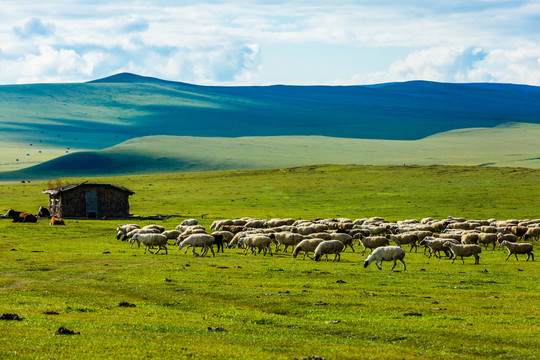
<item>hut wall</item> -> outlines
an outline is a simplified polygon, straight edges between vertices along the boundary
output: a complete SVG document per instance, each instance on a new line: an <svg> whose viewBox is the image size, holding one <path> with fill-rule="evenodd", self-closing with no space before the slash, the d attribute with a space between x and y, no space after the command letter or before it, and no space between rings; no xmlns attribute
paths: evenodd
<svg viewBox="0 0 540 360"><path fill-rule="evenodd" d="M97 186L89 185L87 186L81 186L71 190L66 191L50 197L49 208L52 216L64 217L87 218L87 210L85 192L94 191L97 193L98 204L97 202L97 213L95 217L100 219L105 218L127 218L129 215L129 193L109 186Z"/></svg>

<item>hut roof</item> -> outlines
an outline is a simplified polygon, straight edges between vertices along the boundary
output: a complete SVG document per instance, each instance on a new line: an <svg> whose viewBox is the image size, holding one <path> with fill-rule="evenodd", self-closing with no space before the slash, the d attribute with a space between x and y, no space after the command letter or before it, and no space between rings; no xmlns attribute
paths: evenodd
<svg viewBox="0 0 540 360"><path fill-rule="evenodd" d="M105 187L109 187L117 190L126 192L129 196L130 195L134 194L134 192L128 189L110 184L96 183L82 182L84 183L63 186L58 188L45 190L43 193L54 195L70 191L82 186L90 186Z"/></svg>

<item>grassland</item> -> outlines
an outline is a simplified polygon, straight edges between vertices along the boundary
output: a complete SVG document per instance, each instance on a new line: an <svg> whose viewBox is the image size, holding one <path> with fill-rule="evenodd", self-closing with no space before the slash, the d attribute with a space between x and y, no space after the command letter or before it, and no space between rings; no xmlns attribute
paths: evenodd
<svg viewBox="0 0 540 360"><path fill-rule="evenodd" d="M331 359L405 359L535 359L539 357L540 277L538 262L506 261L504 251L484 250L479 265L424 257L422 253L406 253L407 271L390 272L387 262L382 270L361 267L365 257L347 250L340 263L295 260L283 252L271 257L243 255L240 250L228 250L214 257L198 258L169 247L169 255L149 255L115 239L115 228L121 221L68 220L66 227L52 227L41 221L36 224L17 224L0 219L0 313L17 313L23 321L0 321L0 358L154 358L292 359L316 355ZM328 165L249 171L133 176L91 179L123 185L135 191L131 201L132 212L139 215L172 214L198 218L206 227L215 219L243 216L299 218L341 216L358 218L378 215L391 220L429 216L441 218L449 215L473 218L538 218L540 199L540 170L504 168L454 167L410 167L332 166ZM0 185L1 210L8 207L30 210L46 202L45 183ZM80 336L53 335L60 326L79 332ZM159 223L171 229L182 219L174 217ZM121 301L132 303L137 307L118 307Z"/></svg>

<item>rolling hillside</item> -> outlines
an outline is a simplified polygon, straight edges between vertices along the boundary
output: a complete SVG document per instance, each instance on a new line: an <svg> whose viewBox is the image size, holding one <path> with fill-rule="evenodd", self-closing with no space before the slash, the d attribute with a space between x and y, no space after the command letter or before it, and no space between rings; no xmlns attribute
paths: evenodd
<svg viewBox="0 0 540 360"><path fill-rule="evenodd" d="M364 146L379 146L390 143L369 140L397 141L385 152L392 153L393 162L404 163L418 159L415 154L407 154L400 145L457 129L490 128L508 123L540 124L540 87L505 84L450 84L419 81L361 86L302 86L216 87L200 86L145 77L125 73L87 83L14 85L0 87L0 171L11 171L43 164L42 170L51 166L60 173L86 166L82 171L105 168L117 169L127 163L119 159L119 151L127 146L137 147L138 159L130 163L145 164L132 169L138 171L160 159L159 170L170 167L176 169L223 168L225 162L243 168L266 163L255 151L266 146L284 148L281 142L265 146L265 141L274 142L284 136L301 137L297 148L287 145L292 139L283 142L288 146L289 163L303 157L295 152L302 150L303 137L320 136L332 143L341 137L347 145L354 143L353 139L365 139ZM214 160L205 166L195 151L188 151L198 145L204 149L208 146L228 148L248 138L250 145L231 150L235 157L232 161ZM181 154L159 155L147 140L152 136L179 136L190 140ZM337 162L348 157L336 151L312 150L308 153L337 154L329 162ZM507 150L523 161L523 151L518 148ZM501 163L501 158L471 163ZM167 141L160 151L178 144ZM90 150L79 156L71 153ZM55 162L44 162L66 155ZM8 178L10 174L2 173L0 178ZM359 151L353 145L348 151ZM232 155L221 152L226 159ZM29 174L40 167L22 173ZM539 154L526 154L533 158ZM344 148L341 142L337 149Z"/></svg>
<svg viewBox="0 0 540 360"><path fill-rule="evenodd" d="M438 134L420 140L408 141L352 139L315 136L299 136L215 138L165 136L151 136L134 139L100 151L87 151L66 155L39 165L12 172L0 173L0 180L45 179L60 177L79 176L137 174L271 168L316 164L411 165L449 165L454 164L484 166L506 166L540 168L540 149L537 142L540 137L540 124L508 124L492 128L483 128L456 130Z"/></svg>

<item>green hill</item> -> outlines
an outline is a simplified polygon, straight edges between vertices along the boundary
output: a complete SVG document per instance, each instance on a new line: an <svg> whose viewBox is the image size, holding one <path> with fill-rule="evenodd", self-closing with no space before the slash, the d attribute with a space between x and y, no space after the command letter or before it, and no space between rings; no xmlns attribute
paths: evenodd
<svg viewBox="0 0 540 360"><path fill-rule="evenodd" d="M272 168L313 164L329 164L400 165L406 164L427 165L452 165L503 166L540 168L540 149L537 144L540 133L540 124L508 124L492 128L483 128L455 130L412 141L350 139L313 136L248 137L240 138L211 138L164 136L153 136L137 138L100 151L87 151L66 155L39 165L17 171L0 173L0 180L47 179L59 177L180 172Z"/></svg>
<svg viewBox="0 0 540 360"><path fill-rule="evenodd" d="M96 168L119 168L123 162L118 160L118 153L108 151L97 153L90 161L89 154L72 156L73 152L102 150L120 144L126 150L126 141L143 138L137 147L146 146L148 136L181 136L185 140L199 137L200 146L189 142L189 150L199 146L205 149L208 141L215 147L223 143L225 147L246 141L250 143L241 147L254 151L243 156L242 151L231 150L236 159L227 160L232 154L213 156L210 160L198 159L198 153L183 152L179 163L177 155L158 155L153 147L147 151L140 150L136 163L143 167L187 169L220 168L232 163L241 168L250 168L257 164L271 164L255 153L260 149L265 155L265 137L272 137L268 146L288 147L289 163L306 156L295 153L308 146L312 148L319 142L289 147L290 139L271 144L284 136L307 137L313 136L326 137L327 147L336 142L335 138L397 141L393 146L458 129L475 128L490 128L511 122L540 124L540 87L505 84L453 84L419 81L361 86L277 86L222 87L200 86L126 74L119 75L86 83L14 85L0 86L0 171L10 171L40 164L66 154L54 167L61 172L61 165L72 160L71 167L76 166L76 158L82 156ZM402 159L394 158L397 164L417 160L418 156L397 150ZM346 157L337 151L309 150L324 155L333 153L332 164ZM378 148L387 142L368 142L363 145ZM358 142L345 141L334 146L338 149ZM521 148L509 151L523 161ZM500 159L471 162L474 164L488 162L501 163ZM100 162L98 155L107 156L108 162ZM156 157L161 159L161 165L154 165ZM351 151L359 151L353 146Z"/></svg>

